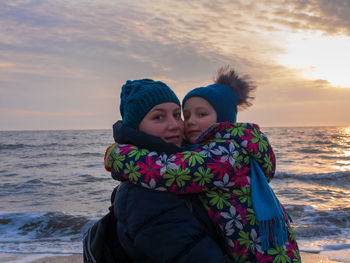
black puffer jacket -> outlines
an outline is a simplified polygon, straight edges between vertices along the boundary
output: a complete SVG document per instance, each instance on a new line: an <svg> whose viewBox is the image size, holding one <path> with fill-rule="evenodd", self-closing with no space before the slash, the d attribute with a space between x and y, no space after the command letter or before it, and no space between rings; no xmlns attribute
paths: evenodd
<svg viewBox="0 0 350 263"><path fill-rule="evenodd" d="M224 253L221 247L222 241L204 209L198 199L196 195L184 195L181 199L177 196L171 193L161 192L138 187L128 182L123 182L120 186L116 195L114 205L114 211L118 219L117 225L120 242L130 257L136 262L176 262L180 263L191 262L232 262ZM131 143L138 146L159 152L173 153L181 150L173 144L163 142L160 138L148 135L131 128L124 126L119 122L114 125L114 137L117 143Z"/></svg>

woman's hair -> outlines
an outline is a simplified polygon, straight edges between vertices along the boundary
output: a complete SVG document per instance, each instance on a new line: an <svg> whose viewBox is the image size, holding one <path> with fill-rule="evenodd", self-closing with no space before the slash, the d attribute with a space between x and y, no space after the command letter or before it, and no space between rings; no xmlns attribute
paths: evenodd
<svg viewBox="0 0 350 263"><path fill-rule="evenodd" d="M245 75L240 78L235 71L231 68L229 66L225 66L220 68L219 69L214 77L214 82L220 84L228 86L232 89L239 95L239 99L238 104L239 109L244 109L249 107L252 105L252 101L255 98L252 93L256 90L256 84L251 80L249 75Z"/></svg>

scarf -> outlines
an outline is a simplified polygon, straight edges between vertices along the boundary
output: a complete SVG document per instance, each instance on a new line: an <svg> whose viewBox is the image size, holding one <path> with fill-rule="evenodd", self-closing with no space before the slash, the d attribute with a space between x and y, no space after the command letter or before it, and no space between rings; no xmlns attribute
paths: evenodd
<svg viewBox="0 0 350 263"><path fill-rule="evenodd" d="M269 185L264 174L256 160L254 158L250 158L251 164L251 194L254 211L258 222L261 242L263 251L271 248L273 244L283 246L288 240L288 231L286 221L286 217L278 199Z"/></svg>

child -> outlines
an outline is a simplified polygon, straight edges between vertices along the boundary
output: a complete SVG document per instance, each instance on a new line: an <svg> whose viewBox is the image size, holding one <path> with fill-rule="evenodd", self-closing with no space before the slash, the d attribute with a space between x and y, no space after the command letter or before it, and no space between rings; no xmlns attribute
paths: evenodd
<svg viewBox="0 0 350 263"><path fill-rule="evenodd" d="M120 180L127 179L134 184L179 194L190 193L201 193L200 198L213 222L220 228L225 238L226 249L233 260L241 262L292 262L300 262L300 256L294 236L288 222L288 217L267 183L273 176L275 169L275 158L271 147L266 138L257 125L236 123L237 106L249 106L252 98L249 93L255 88L243 78L239 78L234 71L228 68L220 69L214 84L192 90L184 97L183 104L185 120L185 134L190 143L198 143L193 151L188 151L168 156L164 154L159 155L154 152L146 152L142 149L136 149L129 145L113 145L110 149L111 154L106 156L106 166L112 168ZM136 168L132 176L125 173L126 168L132 164ZM117 161L123 158L123 162Z"/></svg>

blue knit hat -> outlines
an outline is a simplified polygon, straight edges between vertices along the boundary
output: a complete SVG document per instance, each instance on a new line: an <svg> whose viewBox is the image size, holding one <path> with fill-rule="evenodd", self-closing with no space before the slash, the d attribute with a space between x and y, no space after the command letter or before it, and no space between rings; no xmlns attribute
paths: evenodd
<svg viewBox="0 0 350 263"><path fill-rule="evenodd" d="M122 90L120 96L120 112L123 120L123 124L133 128L137 128L137 127L147 113L155 106L162 103L171 102L175 103L180 106L180 101L172 90L164 83L160 81L156 81L149 79L141 79L139 80L129 80L122 86Z"/></svg>
<svg viewBox="0 0 350 263"><path fill-rule="evenodd" d="M239 95L231 88L228 86L216 83L205 87L196 88L192 90L185 96L183 100L182 105L184 105L187 100L192 97L201 97L205 99L213 106L216 111L217 115L217 122L231 122L236 123L237 107L239 99Z"/></svg>

